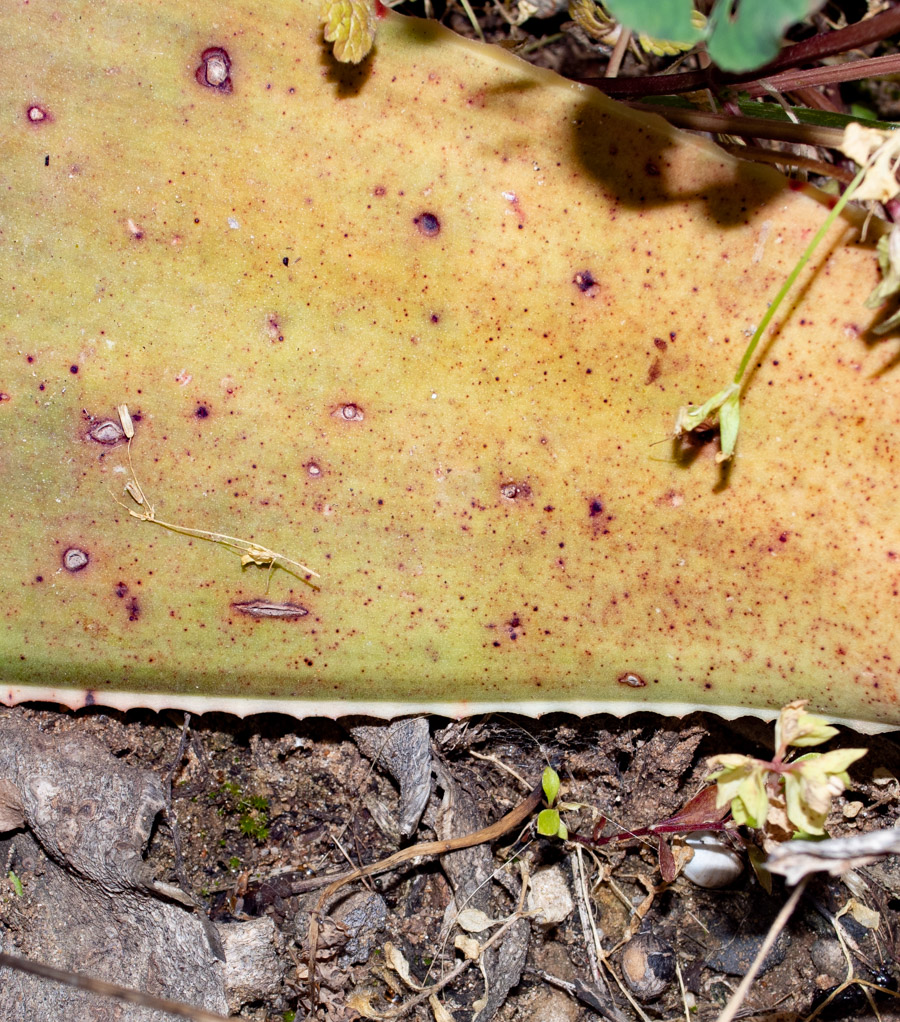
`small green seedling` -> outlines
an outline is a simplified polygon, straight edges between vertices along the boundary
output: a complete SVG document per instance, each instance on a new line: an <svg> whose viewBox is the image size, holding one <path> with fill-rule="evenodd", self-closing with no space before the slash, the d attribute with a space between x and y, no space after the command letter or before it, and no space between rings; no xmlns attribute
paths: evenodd
<svg viewBox="0 0 900 1022"><path fill-rule="evenodd" d="M542 777L542 785L548 808L541 811L538 816L537 825L537 831L541 836L550 837L557 837L564 841L569 839L570 835L567 827L561 818L560 811L573 811L588 807L582 803L568 802L557 802L560 786L560 779L558 774L553 768L548 766L544 771Z"/></svg>
<svg viewBox="0 0 900 1022"><path fill-rule="evenodd" d="M280 567L313 588L318 588L300 573L318 578L318 573L302 564L268 548L241 538L164 521L156 517L155 509L146 498L137 478L133 464L131 448L134 436L134 425L126 404L121 404L117 409L123 431L127 439L127 457L132 477L124 486L125 491L135 503L146 509L140 513L116 498L116 502L127 511L130 516L141 521L150 522L170 531L215 543L240 556L242 568L251 564L270 568L267 585L276 566Z"/></svg>
<svg viewBox="0 0 900 1022"><path fill-rule="evenodd" d="M547 837L558 837L562 840L568 839L568 831L560 816L559 808L553 808L560 790L560 777L553 768L548 766L544 771L542 777L542 785L548 808L543 809L539 814L537 822L537 830L540 835Z"/></svg>
<svg viewBox="0 0 900 1022"><path fill-rule="evenodd" d="M747 373L759 344L774 316L826 234L851 199L886 201L898 192L896 173L900 156L900 132L885 132L851 123L845 131L842 150L860 165L860 169L821 225L764 314L747 345L733 380L701 405L683 407L678 412L673 434L676 439L693 432L705 432L718 425L720 433L720 450L716 457L717 462L727 462L734 456L740 423L740 400ZM879 252L885 279L865 303L872 308L900 290L900 238L891 254L890 241ZM883 331L900 321L899 314L881 326Z"/></svg>
<svg viewBox="0 0 900 1022"><path fill-rule="evenodd" d="M713 769L708 779L717 784L717 807L729 806L736 823L762 829L770 841L779 842L798 835L822 835L833 797L843 792L850 782L846 769L867 753L866 749L840 749L825 753L808 753L792 758L792 749L820 745L839 733L823 719L804 712L807 700L797 700L782 709L776 727L775 736L776 752L771 761L738 754L712 756L707 764Z"/></svg>
<svg viewBox="0 0 900 1022"><path fill-rule="evenodd" d="M24 888L20 878L16 875L14 871L10 870L8 873L8 878L16 896L20 898L24 896Z"/></svg>

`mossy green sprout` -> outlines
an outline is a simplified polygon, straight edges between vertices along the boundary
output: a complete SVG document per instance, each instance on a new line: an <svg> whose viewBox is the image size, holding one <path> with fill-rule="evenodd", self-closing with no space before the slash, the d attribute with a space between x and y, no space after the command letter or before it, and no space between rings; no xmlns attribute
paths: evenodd
<svg viewBox="0 0 900 1022"><path fill-rule="evenodd" d="M732 816L736 823L762 829L766 836L777 841L793 836L819 836L825 833L824 827L834 796L841 794L850 783L847 771L850 765L866 754L867 750L858 748L839 749L824 753L807 753L793 758L792 749L821 745L839 733L823 719L806 712L807 700L796 700L782 709L775 730L775 756L769 761L739 754L727 754L710 757L708 764L712 771L707 780L717 782L717 806L730 804Z"/></svg>
<svg viewBox="0 0 900 1022"><path fill-rule="evenodd" d="M716 457L717 462L727 462L734 456L740 425L740 401L748 370L761 340L781 305L819 245L851 199L877 199L884 201L898 192L896 174L900 144L900 132L884 132L851 123L845 131L842 149L860 164L860 170L826 217L764 314L747 345L732 381L700 405L683 407L678 412L674 429L674 438L696 431L706 431L718 424L720 435L720 450ZM889 294L877 288L868 301L883 301ZM900 290L900 271L898 273L896 291ZM900 243L896 247L900 258Z"/></svg>
<svg viewBox="0 0 900 1022"><path fill-rule="evenodd" d="M148 501L137 478L132 459L132 444L135 433L133 422L126 404L120 404L117 409L123 431L127 439L127 456L132 478L125 484L125 491L144 511L137 511L116 498L116 502L127 511L130 516L144 522L150 522L170 531L211 542L224 547L240 557L242 568L251 564L270 568L266 589L276 566L280 567L313 588L319 588L309 581L309 576L320 578L319 574L301 563L261 545L242 538L168 522L157 518L154 506Z"/></svg>
<svg viewBox="0 0 900 1022"><path fill-rule="evenodd" d="M217 789L209 793L210 801L223 800L224 804L219 807L218 812L223 817L238 817L238 828L242 834L260 843L265 841L269 834L269 803L267 798L261 795L246 795L237 782L230 781L223 784ZM229 868L233 868L232 863L240 861L233 857L229 862Z"/></svg>

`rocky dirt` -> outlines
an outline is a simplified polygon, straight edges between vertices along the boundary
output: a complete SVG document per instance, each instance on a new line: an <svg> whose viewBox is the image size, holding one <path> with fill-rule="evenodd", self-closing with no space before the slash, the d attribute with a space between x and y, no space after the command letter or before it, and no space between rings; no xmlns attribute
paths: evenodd
<svg viewBox="0 0 900 1022"><path fill-rule="evenodd" d="M704 713L678 720L643 713L622 721L609 717L490 718L467 721L419 720L394 733L378 722L203 716L185 727L183 714L61 712L44 706L1 711L0 731L23 746L0 783L32 792L24 826L0 836L0 941L2 949L115 981L117 976L162 996L184 995L185 954L196 955L196 985L221 983L231 1012L256 1020L303 1018L309 1013L308 928L322 890L318 877L385 858L404 846L476 832L527 799L548 761L560 772L569 830L589 836L604 817L607 832L650 825L672 815L703 787L706 756L729 751L771 756L771 726L749 718L729 724ZM748 968L788 890L777 878L769 896L749 867L724 889L702 889L681 876L668 886L661 879L655 841L617 842L593 852L535 835L533 811L526 823L489 844L402 864L388 873L347 884L328 900L321 918L317 960L317 1007L323 1018L337 1022L362 1016L431 1019L567 1022L591 1019L715 1019ZM820 992L848 978L896 983L900 865L896 856L838 878L814 878L746 1000L744 1012L766 1020L807 1018ZM827 828L835 837L897 825L900 737L841 734L831 745L865 745L870 753L851 769L853 787L836 800ZM105 1017L90 994L61 1004L58 985L29 978L7 1016L31 1019L64 1011L69 1022ZM635 935L650 954L644 976L632 1003L622 989L623 942ZM876 1017L857 983L817 1017ZM163 916L189 935L147 948ZM111 1017L161 1021L172 1016L115 1004ZM433 1005L419 994L467 961L471 963L441 989ZM897 1000L881 993L872 1001L883 1019L900 1018ZM164 892L180 889L195 898L214 926ZM82 743L84 766L55 776L53 761L76 757ZM131 861L128 881L109 881L120 855ZM131 853L149 834L148 850L139 870ZM0 969L0 999L11 990L12 973ZM99 880L78 855L105 863ZM129 793L142 807L109 809ZM127 841L111 832L113 815L127 829ZM528 877L523 918L513 916ZM839 917L847 903L868 906Z"/></svg>

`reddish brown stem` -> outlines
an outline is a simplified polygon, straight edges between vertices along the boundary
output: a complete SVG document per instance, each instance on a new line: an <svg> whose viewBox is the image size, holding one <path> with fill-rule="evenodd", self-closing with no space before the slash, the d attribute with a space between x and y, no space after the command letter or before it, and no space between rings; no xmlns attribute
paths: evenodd
<svg viewBox="0 0 900 1022"><path fill-rule="evenodd" d="M578 80L595 86L609 95L623 98L656 95L667 95L707 88L718 91L725 87L768 80L776 72L806 64L815 63L825 58L880 41L900 32L900 5L896 4L888 10L872 18L857 22L844 29L823 33L784 49L777 58L764 68L742 74L729 74L712 67L696 71L635 78L592 78ZM850 65L866 64L870 61L858 61ZM826 70L838 71L840 66ZM862 76L876 72L864 72Z"/></svg>
<svg viewBox="0 0 900 1022"><path fill-rule="evenodd" d="M609 835L595 838L583 836L573 833L569 833L568 840L590 848L598 848L615 842L632 840L664 834L685 834L700 831L724 831L726 827L726 822L720 819L687 823L662 823L627 831L622 831Z"/></svg>
<svg viewBox="0 0 900 1022"><path fill-rule="evenodd" d="M873 77L900 73L900 54L891 54L885 56L854 61L804 70L790 70L766 77L758 83L748 85L746 90L751 97L766 96L773 90L781 92Z"/></svg>

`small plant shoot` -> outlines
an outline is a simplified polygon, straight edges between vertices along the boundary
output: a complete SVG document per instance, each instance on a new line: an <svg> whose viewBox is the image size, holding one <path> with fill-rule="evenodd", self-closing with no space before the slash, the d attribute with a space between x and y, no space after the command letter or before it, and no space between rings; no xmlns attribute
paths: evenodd
<svg viewBox="0 0 900 1022"><path fill-rule="evenodd" d="M544 771L542 777L542 786L548 807L540 812L537 821L537 830L540 835L547 837L558 837L562 840L568 839L568 831L560 816L559 810L554 807L560 788L560 779L554 768L547 766Z"/></svg>
<svg viewBox="0 0 900 1022"><path fill-rule="evenodd" d="M759 344L775 315L819 245L851 199L886 201L898 193L897 169L900 162L900 133L877 130L850 123L844 133L842 150L860 165L858 173L830 211L764 314L748 343L732 381L700 405L682 407L677 413L673 436L677 439L690 433L707 431L718 426L720 437L720 449L716 456L717 462L728 462L734 457L740 424L740 399L750 366ZM868 307L876 307L900 291L900 238L893 240L896 227L879 247L879 259L884 279L865 302ZM878 332L886 332L900 322L900 312L879 326Z"/></svg>
<svg viewBox="0 0 900 1022"><path fill-rule="evenodd" d="M866 754L865 748L840 749L825 753L808 753L793 758L790 750L820 745L839 733L822 718L806 713L807 700L797 700L782 709L775 731L776 752L772 760L767 761L739 754L725 754L711 757L708 765L713 769L707 780L716 781L718 807L729 806L736 823L762 829L766 838L778 844L794 835L822 835L833 797L842 793L851 783L847 772L850 765Z"/></svg>

